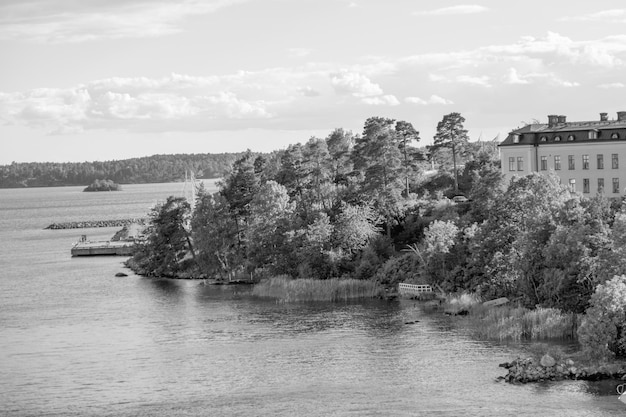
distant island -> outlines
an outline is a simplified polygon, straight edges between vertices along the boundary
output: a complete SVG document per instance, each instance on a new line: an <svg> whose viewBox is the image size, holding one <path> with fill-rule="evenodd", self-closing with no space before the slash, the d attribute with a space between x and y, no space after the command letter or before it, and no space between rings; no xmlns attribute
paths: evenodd
<svg viewBox="0 0 626 417"><path fill-rule="evenodd" d="M121 191L122 189L120 185L116 183L111 180L107 179L103 180L97 179L93 182L82 191L86 192L109 191Z"/></svg>
<svg viewBox="0 0 626 417"><path fill-rule="evenodd" d="M189 154L155 155L146 157L99 162L69 162L65 163L47 162L14 162L8 165L0 165L0 188L52 187L57 186L78 186L92 183L97 179L107 178L118 184L133 184L160 183L184 181L185 171L192 171L197 179L210 179L224 177L229 171L233 163L243 155L243 153L221 153L219 154Z"/></svg>

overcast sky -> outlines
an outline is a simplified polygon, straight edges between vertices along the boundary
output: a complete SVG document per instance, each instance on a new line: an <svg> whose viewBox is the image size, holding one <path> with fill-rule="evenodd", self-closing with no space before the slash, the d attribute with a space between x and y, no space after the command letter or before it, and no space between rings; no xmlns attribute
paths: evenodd
<svg viewBox="0 0 626 417"><path fill-rule="evenodd" d="M377 115L411 122L420 133L422 145L431 144L438 120L450 112L461 112L472 140L504 138L510 130L534 120L546 123L548 114L564 114L571 120L599 120L598 113L626 110L626 4L619 0L571 1L522 1L312 0L0 0L0 164L31 161L86 161L119 159L163 153L206 153L277 150L315 136L324 138L337 126L360 134L366 118Z"/></svg>

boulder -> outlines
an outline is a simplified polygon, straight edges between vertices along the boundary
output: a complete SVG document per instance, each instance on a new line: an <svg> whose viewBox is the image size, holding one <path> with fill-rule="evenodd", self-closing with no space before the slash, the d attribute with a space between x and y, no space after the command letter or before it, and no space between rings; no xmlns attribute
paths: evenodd
<svg viewBox="0 0 626 417"><path fill-rule="evenodd" d="M548 354L544 354L546 355L543 355L540 361L541 366L546 367L551 367L555 365L556 363L555 359L549 355Z"/></svg>
<svg viewBox="0 0 626 417"><path fill-rule="evenodd" d="M122 272L119 272L115 274L115 277L125 277L129 276L127 274Z"/></svg>

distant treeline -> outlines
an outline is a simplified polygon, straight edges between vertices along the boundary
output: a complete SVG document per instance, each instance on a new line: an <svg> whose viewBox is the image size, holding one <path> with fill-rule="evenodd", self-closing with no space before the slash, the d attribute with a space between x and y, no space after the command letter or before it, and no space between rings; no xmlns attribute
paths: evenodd
<svg viewBox="0 0 626 417"><path fill-rule="evenodd" d="M193 171L196 178L217 178L222 177L228 172L234 161L241 157L244 153L222 153L220 154L190 154L156 155L139 158L99 162L59 163L44 162L14 163L0 166L0 188L42 187L51 186L89 185L98 179L108 179L120 184L173 182L184 180L186 171Z"/></svg>

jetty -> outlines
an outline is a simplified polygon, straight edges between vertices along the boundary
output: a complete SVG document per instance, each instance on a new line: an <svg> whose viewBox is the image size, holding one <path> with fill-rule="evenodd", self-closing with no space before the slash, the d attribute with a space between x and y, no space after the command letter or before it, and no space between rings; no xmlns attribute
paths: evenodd
<svg viewBox="0 0 626 417"><path fill-rule="evenodd" d="M71 248L71 256L93 256L108 255L131 256L136 245L141 242L145 241L142 224L132 223L125 226L113 236L112 240L104 241L89 241L86 235L82 235L79 241Z"/></svg>
<svg viewBox="0 0 626 417"><path fill-rule="evenodd" d="M141 224L147 224L147 218L131 218L129 219L103 220L90 220L69 222L53 223L46 227L45 229L51 229L55 230L66 229L92 228L109 227L123 227L134 223Z"/></svg>
<svg viewBox="0 0 626 417"><path fill-rule="evenodd" d="M81 240L74 245L71 250L72 257L81 256L117 255L122 256L131 256L135 246L135 242L129 241L93 241Z"/></svg>
<svg viewBox="0 0 626 417"><path fill-rule="evenodd" d="M400 296L412 298L431 298L435 296L433 289L430 285L422 284L416 284L398 283L398 292Z"/></svg>

